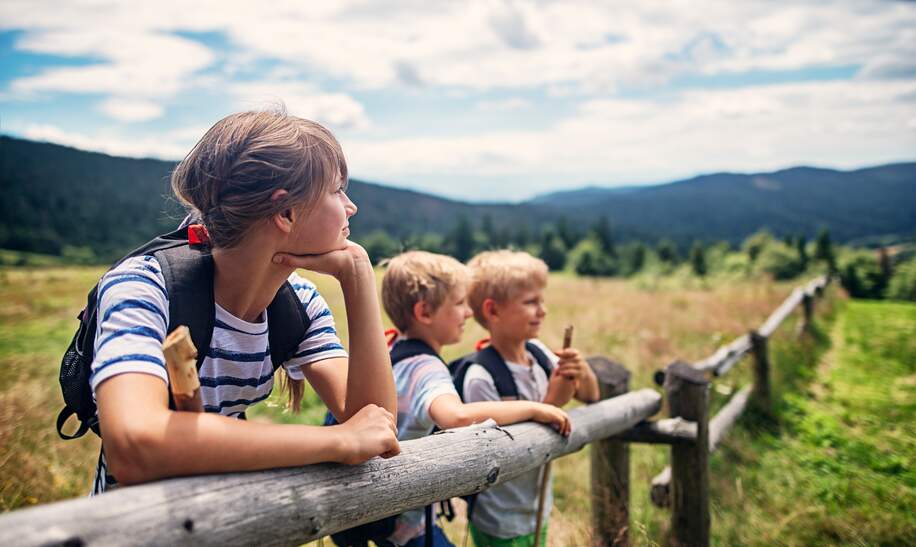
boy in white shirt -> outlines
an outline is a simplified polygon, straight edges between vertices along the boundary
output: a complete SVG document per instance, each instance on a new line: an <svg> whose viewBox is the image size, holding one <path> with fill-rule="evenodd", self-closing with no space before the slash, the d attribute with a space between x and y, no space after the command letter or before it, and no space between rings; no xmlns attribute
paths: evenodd
<svg viewBox="0 0 916 547"><path fill-rule="evenodd" d="M476 353L477 363L468 366L459 385L465 402L471 404L487 401L505 400L509 397L561 406L574 397L583 402L596 402L600 395L596 377L577 350L570 348L552 352L537 339L546 311L543 295L548 276L548 269L544 262L526 253L503 250L480 253L468 263L473 277L467 297L475 318L490 333L490 347ZM470 519L472 536L477 547L546 545L546 522L552 503L548 488L548 498L544 504L544 521L540 541L535 542L536 515L541 471L537 468L520 477L493 487L479 494ZM505 367L514 382L515 393L505 394L505 382L491 374L493 357Z"/></svg>

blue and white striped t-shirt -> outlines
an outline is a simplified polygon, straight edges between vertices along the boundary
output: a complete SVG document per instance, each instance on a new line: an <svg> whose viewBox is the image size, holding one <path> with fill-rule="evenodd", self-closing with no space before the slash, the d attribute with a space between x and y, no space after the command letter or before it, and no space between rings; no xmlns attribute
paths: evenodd
<svg viewBox="0 0 916 547"><path fill-rule="evenodd" d="M169 383L161 345L167 333L169 308L167 291L158 261L152 256L129 258L107 273L99 283L98 300L98 320L90 384L94 395L99 385L109 378L122 373L142 373L156 376ZM214 328L209 348L199 371L201 396L205 411L230 416L239 416L250 406L267 398L272 391L274 370L270 354L266 313L262 313L261 321L256 323L241 320L216 304ZM311 320L307 333L294 356L282 365L291 379L303 379L302 366L328 358L348 356L337 335L333 318L327 304L311 282L294 273L288 278ZM108 473L103 452L99 459L93 495L111 488L117 483Z"/></svg>

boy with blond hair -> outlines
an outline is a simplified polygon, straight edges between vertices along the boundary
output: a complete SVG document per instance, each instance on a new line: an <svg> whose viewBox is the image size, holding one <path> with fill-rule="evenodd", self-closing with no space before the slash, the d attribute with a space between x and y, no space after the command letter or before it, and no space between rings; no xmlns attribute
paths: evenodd
<svg viewBox="0 0 916 547"><path fill-rule="evenodd" d="M382 300L384 308L398 332L391 347L392 363L398 399L398 439L402 441L424 437L436 427L443 429L460 427L493 418L500 425L530 420L551 424L562 434L568 435L570 424L567 414L557 407L533 401L494 402L484 401L466 404L459 398L446 365L439 356L442 346L460 342L465 321L472 315L466 297L470 275L467 267L451 257L420 251L411 251L390 259L382 283ZM424 545L426 530L430 531L433 545L451 545L438 527L425 525L424 511L420 509L401 514L395 522L394 532L383 542L398 545Z"/></svg>
<svg viewBox="0 0 916 547"><path fill-rule="evenodd" d="M584 402L596 402L600 396L596 377L576 349L561 349L553 352L537 339L546 313L543 293L547 285L548 269L543 261L523 252L503 250L480 253L469 262L472 278L468 296L475 318L490 334L489 346L464 359L464 366L456 372L456 382L467 405L513 398L562 406L574 398ZM471 532L477 547L546 545L546 519L552 504L549 485L544 506L544 523L539 542L534 539L541 469L535 469L517 478L493 487L478 495L470 521Z"/></svg>

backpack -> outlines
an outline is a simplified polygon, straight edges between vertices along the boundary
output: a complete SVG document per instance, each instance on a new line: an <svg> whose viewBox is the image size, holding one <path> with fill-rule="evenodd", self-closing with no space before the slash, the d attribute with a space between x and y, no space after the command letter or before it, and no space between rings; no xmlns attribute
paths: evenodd
<svg viewBox="0 0 916 547"><path fill-rule="evenodd" d="M368 541L385 540L394 532L396 520L401 515L397 514L374 521L332 534L331 538L337 547L360 547L368 545ZM390 355L392 366L406 359L420 355L431 355L442 361L440 356L427 344L421 340L415 339L409 339L396 343L391 350ZM432 546L433 504L425 506L425 542L427 546ZM442 502L442 512L450 522L455 517L450 503ZM331 413L327 412L325 418L324 425L334 425L338 423Z"/></svg>
<svg viewBox="0 0 916 547"><path fill-rule="evenodd" d="M114 264L113 268L132 257L151 255L157 259L161 267L169 300L169 318L168 333L181 324L189 327L192 340L198 351L197 366L199 370L207 353L214 325L215 305L213 286L214 264L207 243L208 239L202 225L192 224L157 237L131 252ZM97 324L97 296L99 288L98 284L88 293L86 306L78 316L80 324L62 359L59 378L65 405L57 417L57 432L65 440L79 438L90 430L100 436L96 407L89 384ZM267 309L268 323L270 327L268 335L271 358L275 370L293 356L308 329L311 321L288 280L281 287ZM81 423L75 434L68 435L63 432L64 423L75 414ZM175 408L170 392L169 397L170 408Z"/></svg>
<svg viewBox="0 0 916 547"><path fill-rule="evenodd" d="M502 400L515 400L519 398L518 389L511 372L500 354L491 344L478 351L467 355L450 362L448 366L452 376L455 387L461 399L465 399L463 390L467 372L471 365L476 364L483 366L493 379L498 394ZM546 353L538 346L531 342L525 342L525 348L535 359L537 363L544 371L547 377L550 378L552 362Z"/></svg>

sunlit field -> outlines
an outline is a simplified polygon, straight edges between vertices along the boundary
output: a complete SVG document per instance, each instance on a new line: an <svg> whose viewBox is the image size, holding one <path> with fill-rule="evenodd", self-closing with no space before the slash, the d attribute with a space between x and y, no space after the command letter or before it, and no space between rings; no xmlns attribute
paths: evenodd
<svg viewBox="0 0 916 547"><path fill-rule="evenodd" d="M818 305L815 335L798 341L793 318L784 324L771 345L779 426L744 420L711 460L712 535L716 544L803 544L825 534L829 543L863 542L894 543L914 538L914 517L899 505L914 502L914 346L907 333L916 327L916 306L899 304L875 304L880 310L846 302L833 287ZM100 441L92 435L68 443L58 439L53 422L62 404L57 379L60 356L72 335L86 293L102 272L99 268L58 268L40 269L0 269L0 509L5 510L87 494ZM631 389L652 387L651 374L676 359L694 360L707 356L720 345L758 325L794 287L761 279L681 283L655 280L598 280L552 274L547 293L548 316L541 337L549 346L559 345L564 325L575 325L573 345L588 355L605 355L632 370ZM582 545L590 541L589 463L587 449L554 463L556 503L549 526L551 546ZM664 447L634 446L632 457L630 538L636 545L664 542L669 513L649 505L648 480L665 466L669 457ZM876 429L883 416L861 424L859 430L874 444L866 475L860 477L865 490L851 493L830 490L827 481L857 480L857 460L844 457L844 430L839 424L833 441L810 440L812 415L821 423L854 419L835 415L836 396L861 412L892 412L888 428ZM856 366L871 355L897 364L875 368L874 385L886 378L896 387L891 404L873 406L857 397ZM311 392L301 415L289 414L280 390L249 413L251 419L319 424L325 409ZM886 316L898 318L849 358L849 347L834 341L859 336L860 313L870 313L876 323ZM348 339L342 296L333 279L311 274L335 313L341 338ZM749 378L746 363L713 387L714 405L719 405ZM469 352L484 331L469 321L463 343L444 351L447 359ZM461 515L445 527L453 541L460 546L465 528ZM805 468L804 461L820 457L824 461ZM855 509L861 503L870 504L871 509Z"/></svg>

